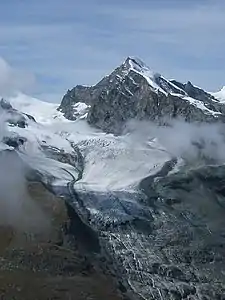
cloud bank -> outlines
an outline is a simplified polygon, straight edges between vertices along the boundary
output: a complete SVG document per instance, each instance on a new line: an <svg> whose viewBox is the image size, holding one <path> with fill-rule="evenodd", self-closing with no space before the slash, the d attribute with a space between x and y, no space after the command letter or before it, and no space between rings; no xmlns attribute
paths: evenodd
<svg viewBox="0 0 225 300"><path fill-rule="evenodd" d="M189 163L219 163L217 164L225 163L225 124L193 123L188 123L182 120L175 120L177 119L168 122L169 126L158 126L154 123L141 121L131 121L127 123L126 132L128 135L130 143L132 143L134 147L142 145L146 148L146 140L151 141L153 138L163 150L169 152L172 157L180 158Z"/></svg>

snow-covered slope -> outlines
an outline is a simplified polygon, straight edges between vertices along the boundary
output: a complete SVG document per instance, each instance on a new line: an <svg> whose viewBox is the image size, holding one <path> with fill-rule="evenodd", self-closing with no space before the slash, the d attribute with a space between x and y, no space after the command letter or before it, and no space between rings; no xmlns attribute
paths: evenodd
<svg viewBox="0 0 225 300"><path fill-rule="evenodd" d="M214 97L220 101L220 102L225 103L225 85L221 90L217 92L211 93Z"/></svg>
<svg viewBox="0 0 225 300"><path fill-rule="evenodd" d="M62 119L64 118L61 113L57 111L57 108L58 104L45 102L35 98L26 95L21 93L18 93L17 95L8 99L14 108L22 112L29 114L33 116L37 122L46 124L52 122L56 119Z"/></svg>
<svg viewBox="0 0 225 300"><path fill-rule="evenodd" d="M53 103L45 102L40 100L21 93L17 93L17 95L8 99L14 108L24 113L29 114L33 116L37 122L44 124L51 124L59 121L68 122L69 122L63 115L60 111L57 110L58 106L58 103ZM86 113L87 105L84 103L77 103L75 106L75 111L79 119L80 118L84 118Z"/></svg>
<svg viewBox="0 0 225 300"><path fill-rule="evenodd" d="M60 114L62 113L56 111L57 105L43 102L25 95L19 94L17 97L9 99L13 107L9 107L9 109L1 109L1 126L0 147L1 151L6 149L15 151L24 162L28 166L41 176L43 182L55 185L65 185L74 178L78 177L78 171L75 166L67 163L67 159L76 155L75 151L68 140L60 136L52 126L57 120L61 122L70 123ZM21 118L25 119L25 126L20 126L16 123L12 124L10 120L14 118L14 114L18 119L21 115ZM40 122L37 122L25 115L28 114L36 117L34 118Z"/></svg>

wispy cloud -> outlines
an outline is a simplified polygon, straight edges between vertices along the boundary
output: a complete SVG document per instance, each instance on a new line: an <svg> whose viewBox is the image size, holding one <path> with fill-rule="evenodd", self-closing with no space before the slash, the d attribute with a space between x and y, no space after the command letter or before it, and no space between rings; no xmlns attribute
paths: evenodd
<svg viewBox="0 0 225 300"><path fill-rule="evenodd" d="M176 78L181 81L192 80L197 84L209 90L214 90L225 84L225 58L223 53L225 46L225 17L225 2L218 0L198 0L194 1L162 0L133 0L108 2L101 0L68 1L56 0L42 0L38 1L30 0L10 0L0 4L3 17L0 21L0 54L16 68L22 68L36 75L38 83L33 93L45 97L50 94L58 100L65 90L77 84L93 84L119 64L129 55L135 55L144 59L154 71L158 71L166 76Z"/></svg>

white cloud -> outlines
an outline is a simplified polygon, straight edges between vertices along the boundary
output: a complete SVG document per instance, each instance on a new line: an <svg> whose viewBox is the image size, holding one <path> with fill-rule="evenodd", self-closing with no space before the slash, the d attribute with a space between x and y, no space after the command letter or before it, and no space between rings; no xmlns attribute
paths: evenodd
<svg viewBox="0 0 225 300"><path fill-rule="evenodd" d="M15 92L19 90L22 91L30 90L34 83L34 76L25 72L18 70L12 68L4 59L0 57L0 94L1 96L5 96Z"/></svg>

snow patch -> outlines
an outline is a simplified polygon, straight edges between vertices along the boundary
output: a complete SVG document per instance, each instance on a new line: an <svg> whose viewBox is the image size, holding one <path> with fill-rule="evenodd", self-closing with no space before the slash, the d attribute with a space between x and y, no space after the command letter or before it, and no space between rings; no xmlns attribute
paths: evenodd
<svg viewBox="0 0 225 300"><path fill-rule="evenodd" d="M90 105L86 105L86 104L82 102L78 102L72 105L74 112L74 116L78 116L78 117L82 118L82 119L87 117L87 112L90 107Z"/></svg>
<svg viewBox="0 0 225 300"><path fill-rule="evenodd" d="M209 114L216 116L221 115L221 113L220 112L216 112L207 108L202 101L197 100L187 96L181 98L190 102L190 103L200 109Z"/></svg>
<svg viewBox="0 0 225 300"><path fill-rule="evenodd" d="M180 99L181 97L182 99L187 101L192 105L200 109L206 113L209 114L216 116L221 115L221 112L217 112L210 109L206 107L202 101L194 99L194 98L187 96L179 95ZM172 96L179 96L175 93L171 93Z"/></svg>

